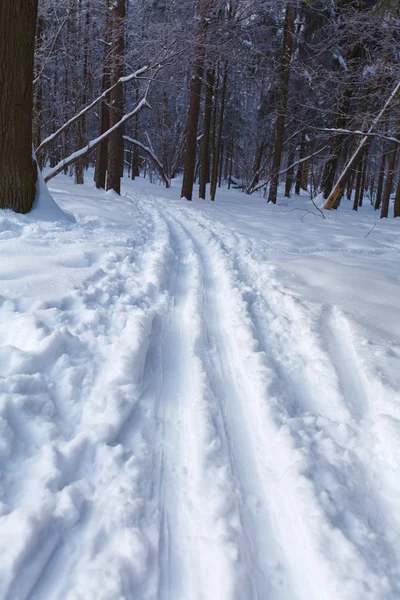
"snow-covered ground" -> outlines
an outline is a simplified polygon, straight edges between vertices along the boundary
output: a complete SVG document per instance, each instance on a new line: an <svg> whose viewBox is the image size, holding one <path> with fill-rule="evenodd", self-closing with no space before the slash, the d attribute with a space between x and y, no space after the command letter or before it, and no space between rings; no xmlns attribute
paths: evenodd
<svg viewBox="0 0 400 600"><path fill-rule="evenodd" d="M37 209L32 216L17 216L3 210L0 218L0 600L335 600L396 599L400 597L400 293L400 237L398 220L380 221L369 206L354 215L347 203L324 221L306 197L274 207L235 191L222 191L214 202L176 200L180 184L169 190L141 181L125 182L124 197L98 192L91 185L77 186L61 175L50 183L54 199L75 219Z"/></svg>

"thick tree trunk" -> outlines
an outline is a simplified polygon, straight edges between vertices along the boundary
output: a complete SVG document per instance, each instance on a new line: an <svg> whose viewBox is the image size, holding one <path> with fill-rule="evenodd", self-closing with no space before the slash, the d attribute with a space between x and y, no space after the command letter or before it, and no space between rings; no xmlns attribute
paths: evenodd
<svg viewBox="0 0 400 600"><path fill-rule="evenodd" d="M125 0L116 0L110 4L112 9L111 18L111 59L112 65L111 69L110 84L113 85L123 76L124 68L124 55L125 51L124 34ZM109 137L108 143L107 190L112 189L120 195L121 177L123 173L124 157L124 153L123 128L117 128ZM120 83L110 92L109 123L110 128L114 126L123 116L123 85Z"/></svg>
<svg viewBox="0 0 400 600"><path fill-rule="evenodd" d="M188 200L192 200L196 161L197 135L200 107L201 93L205 54L205 42L207 21L206 19L209 0L201 0L200 5L200 19L196 35L195 48L195 56L192 75L190 84L189 107L187 118L187 122L184 171L181 193L181 197Z"/></svg>
<svg viewBox="0 0 400 600"><path fill-rule="evenodd" d="M279 182L279 175L284 141L285 121L287 110L291 60L293 51L293 38L295 22L295 9L294 4L291 0L286 7L286 11L284 29L284 39L282 55L280 67L280 85L278 103L278 111L276 125L274 152L268 202L276 203L277 199L277 193Z"/></svg>
<svg viewBox="0 0 400 600"><path fill-rule="evenodd" d="M8 208L18 212L25 213L31 210L35 196L35 186L37 178L37 166L32 154L33 87L35 37L38 0L14 0L9 2L2 0L0 4L0 209Z"/></svg>
<svg viewBox="0 0 400 600"><path fill-rule="evenodd" d="M206 186L209 175L210 155L210 139L211 123L213 103L214 80L215 74L215 68L210 66L207 70L206 79L206 92L204 113L203 134L201 149L200 175L199 198L204 199L206 198Z"/></svg>
<svg viewBox="0 0 400 600"><path fill-rule="evenodd" d="M37 56L35 63L35 78L33 94L34 98L33 132L33 142L35 149L39 146L41 142L42 119L43 99L43 82L41 70L42 69L41 60L40 61L43 42L43 36L45 25L45 21L42 17L37 19L36 45L35 56ZM39 156L37 160L39 167L42 168L44 159Z"/></svg>

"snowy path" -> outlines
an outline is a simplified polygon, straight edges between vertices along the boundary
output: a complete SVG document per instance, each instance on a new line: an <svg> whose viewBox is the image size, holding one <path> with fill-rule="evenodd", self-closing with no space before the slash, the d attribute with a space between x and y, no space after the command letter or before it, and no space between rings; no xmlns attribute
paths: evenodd
<svg viewBox="0 0 400 600"><path fill-rule="evenodd" d="M120 229L109 227L105 200L102 221L97 222L104 248L99 252L90 216L83 219L79 228L69 224L62 233L71 255L60 245L66 277L73 268L74 293L61 287L57 300L24 302L11 287L2 288L0 366L0 424L2 428L0 494L0 600L106 600L139 598L143 600L330 600L397 599L400 595L400 518L395 504L400 493L399 475L400 419L396 383L381 374L380 352L387 364L398 359L399 344L365 340L360 325L342 309L328 302L314 302L293 291L275 264L267 259L273 245L260 237L247 235L198 207L130 192L121 203ZM10 230L11 250L21 236L34 246L56 236L51 224L38 227L28 224ZM135 219L135 231L130 238L124 220Z"/></svg>

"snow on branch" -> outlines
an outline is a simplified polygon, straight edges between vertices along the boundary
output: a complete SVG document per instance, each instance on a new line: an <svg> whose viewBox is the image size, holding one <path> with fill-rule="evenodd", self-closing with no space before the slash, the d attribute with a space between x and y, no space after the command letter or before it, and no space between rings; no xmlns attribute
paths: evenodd
<svg viewBox="0 0 400 600"><path fill-rule="evenodd" d="M375 137L396 143L400 145L400 139L382 134L381 133L365 132L358 130L352 130L336 128L318 128L319 131L329 132L347 135L358 135L362 136Z"/></svg>
<svg viewBox="0 0 400 600"><path fill-rule="evenodd" d="M375 118L367 132L363 136L356 149L346 165L325 203L324 209L329 210L335 208L343 193L346 184L350 176L351 170L357 166L362 158L365 150L368 146L370 135L373 133L377 126L391 109L393 104L400 94L400 80L395 87L381 110Z"/></svg>
<svg viewBox="0 0 400 600"><path fill-rule="evenodd" d="M130 75L122 77L114 84L106 90L91 103L70 119L61 127L55 132L43 140L42 142L34 152L38 153L51 142L69 127L103 100L107 98L112 90L114 90L118 85L132 81L145 73L152 67L150 63Z"/></svg>
<svg viewBox="0 0 400 600"><path fill-rule="evenodd" d="M161 162L154 152L150 147L146 146L137 140L125 135L124 134L123 139L128 142L139 147L151 157L153 161L157 166L161 177L167 189L170 185L169 180L166 174L163 166Z"/></svg>
<svg viewBox="0 0 400 600"><path fill-rule="evenodd" d="M67 167L79 159L87 155L112 133L145 108L152 108L148 102L146 97L139 102L136 108L122 117L116 124L101 135L91 141L85 146L59 162L57 165L48 172L45 178L46 183Z"/></svg>
<svg viewBox="0 0 400 600"><path fill-rule="evenodd" d="M283 170L279 172L279 176L282 176L290 170L303 163L306 162L315 156L321 153L326 150L328 146L324 146L324 147L313 153L295 162ZM249 191L250 195L268 185L270 178L257 185Z"/></svg>

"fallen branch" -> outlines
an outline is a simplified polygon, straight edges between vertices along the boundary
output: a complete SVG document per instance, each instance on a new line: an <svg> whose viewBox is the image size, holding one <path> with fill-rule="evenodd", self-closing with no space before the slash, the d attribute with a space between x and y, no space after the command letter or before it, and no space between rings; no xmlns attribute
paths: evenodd
<svg viewBox="0 0 400 600"><path fill-rule="evenodd" d="M85 156L98 146L101 142L109 137L112 133L145 108L151 108L145 96L139 103L135 109L125 115L112 127L95 139L89 142L86 146L67 157L61 161L53 168L48 172L45 178L46 183L49 181L64 169L79 159Z"/></svg>

